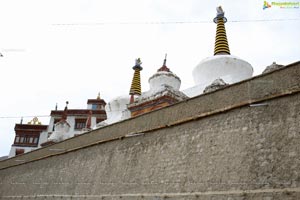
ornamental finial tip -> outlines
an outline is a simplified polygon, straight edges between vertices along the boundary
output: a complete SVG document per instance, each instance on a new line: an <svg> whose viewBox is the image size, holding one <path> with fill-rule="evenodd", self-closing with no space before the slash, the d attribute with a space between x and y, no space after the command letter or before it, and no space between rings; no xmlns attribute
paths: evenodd
<svg viewBox="0 0 300 200"><path fill-rule="evenodd" d="M140 58L137 58L135 61L135 65L138 66L140 66L142 63Z"/></svg>
<svg viewBox="0 0 300 200"><path fill-rule="evenodd" d="M219 7L216 7L217 14L213 21L216 23L217 23L219 19L223 19L224 23L228 22L227 21L226 17L224 16L225 14L224 9L223 11L222 6L217 6Z"/></svg>
<svg viewBox="0 0 300 200"><path fill-rule="evenodd" d="M142 63L140 58L136 58L138 59L135 59L135 66L133 66L133 69L136 70L142 70L143 68L141 66Z"/></svg>
<svg viewBox="0 0 300 200"><path fill-rule="evenodd" d="M222 8L222 6L219 6L215 9L217 10L217 14L224 14L224 12Z"/></svg>
<svg viewBox="0 0 300 200"><path fill-rule="evenodd" d="M163 66L166 66L167 56L167 52L165 55L164 63L163 61Z"/></svg>

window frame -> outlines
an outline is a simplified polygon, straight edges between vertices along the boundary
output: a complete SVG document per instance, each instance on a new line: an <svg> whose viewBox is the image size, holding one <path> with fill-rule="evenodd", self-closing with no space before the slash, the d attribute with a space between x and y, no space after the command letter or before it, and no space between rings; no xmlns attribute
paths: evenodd
<svg viewBox="0 0 300 200"><path fill-rule="evenodd" d="M18 134L15 136L14 145L19 146L38 146L39 139L39 135L31 133L25 133L23 134Z"/></svg>
<svg viewBox="0 0 300 200"><path fill-rule="evenodd" d="M75 118L74 130L83 130L81 129L86 128L86 126L87 118Z"/></svg>

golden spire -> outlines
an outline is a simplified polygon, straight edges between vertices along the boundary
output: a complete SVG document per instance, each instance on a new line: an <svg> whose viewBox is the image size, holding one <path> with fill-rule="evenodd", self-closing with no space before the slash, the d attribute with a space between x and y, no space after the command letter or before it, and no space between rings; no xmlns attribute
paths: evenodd
<svg viewBox="0 0 300 200"><path fill-rule="evenodd" d="M135 66L133 67L134 71L134 74L130 90L129 94L132 95L141 95L141 85L140 76L140 72L143 68L140 66L142 63L139 57L137 60L136 58Z"/></svg>
<svg viewBox="0 0 300 200"><path fill-rule="evenodd" d="M217 8L217 15L214 19L214 21L217 25L216 38L215 44L214 55L223 55L225 54L230 55L230 52L226 34L225 25L224 25L227 21L226 17L224 17L224 12L221 6L220 6L218 7Z"/></svg>

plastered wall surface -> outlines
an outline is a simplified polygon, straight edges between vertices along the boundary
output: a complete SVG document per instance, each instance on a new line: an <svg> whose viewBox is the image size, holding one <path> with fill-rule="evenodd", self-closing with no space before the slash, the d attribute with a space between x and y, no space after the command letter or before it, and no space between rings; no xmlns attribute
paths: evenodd
<svg viewBox="0 0 300 200"><path fill-rule="evenodd" d="M70 198L92 198L92 196L108 199L122 198L127 199L138 199L142 198L153 199L158 198L193 199L197 197L201 199L237 199L244 198L249 199L266 197L266 199L296 199L300 197L299 189L300 181L300 151L299 147L300 141L300 94L269 101L268 106L254 107L245 107L180 125L137 136L114 141L86 148L22 165L0 170L2 200L14 196L21 198L45 198L49 199Z"/></svg>
<svg viewBox="0 0 300 200"><path fill-rule="evenodd" d="M16 166L8 166L13 159L0 163L0 199L131 199L212 199L216 200L255 199L271 200L276 199L300 199L300 121L299 64L292 67L255 79L247 81L239 85L206 95L120 123L91 133L90 137L98 134L115 139L57 155L43 158L35 161ZM228 102L232 102L234 97L238 97L236 87L248 87L248 97L258 98L250 91L261 91L260 97L275 96L260 102L249 105L239 101L239 106L183 122L150 130L153 127L179 119L186 119L188 112L192 113L196 110L213 111L213 106L224 105ZM84 143L89 134L51 146L56 148L75 143ZM114 138L135 130L149 130L129 137ZM28 158L31 154L25 154L17 159ZM126 129L117 128L126 124L131 126ZM204 99L209 97L213 98L204 105ZM267 88L271 81L277 85ZM213 97L223 97L221 102ZM250 84L254 81L261 84ZM276 95L284 91L284 95ZM31 157L36 155L33 151ZM172 114L163 116L167 113Z"/></svg>

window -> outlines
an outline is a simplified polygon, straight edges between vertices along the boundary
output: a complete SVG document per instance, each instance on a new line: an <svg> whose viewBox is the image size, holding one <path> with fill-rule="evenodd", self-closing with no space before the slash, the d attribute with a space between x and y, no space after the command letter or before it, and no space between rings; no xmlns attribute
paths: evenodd
<svg viewBox="0 0 300 200"><path fill-rule="evenodd" d="M17 135L15 138L15 142L13 143L19 143L20 141L20 137Z"/></svg>
<svg viewBox="0 0 300 200"><path fill-rule="evenodd" d="M96 121L97 124L105 120L106 119L101 118L97 118Z"/></svg>
<svg viewBox="0 0 300 200"><path fill-rule="evenodd" d="M24 139L26 139L24 137L20 137L20 139L19 143L24 143Z"/></svg>
<svg viewBox="0 0 300 200"><path fill-rule="evenodd" d="M78 130L82 129L86 127L86 123L87 119L85 118L81 118L79 119L75 119L75 128L74 129Z"/></svg>
<svg viewBox="0 0 300 200"><path fill-rule="evenodd" d="M61 120L59 119L54 119L52 131L54 131L55 127L55 124Z"/></svg>
<svg viewBox="0 0 300 200"><path fill-rule="evenodd" d="M98 105L94 104L92 104L92 110L97 110L98 109Z"/></svg>
<svg viewBox="0 0 300 200"><path fill-rule="evenodd" d="M20 135L16 135L14 144L16 145L27 146L37 146L39 138L39 136L35 134L36 135L30 134L22 134Z"/></svg>
<svg viewBox="0 0 300 200"><path fill-rule="evenodd" d="M15 151L15 155L19 155L24 153L24 149L16 149Z"/></svg>

